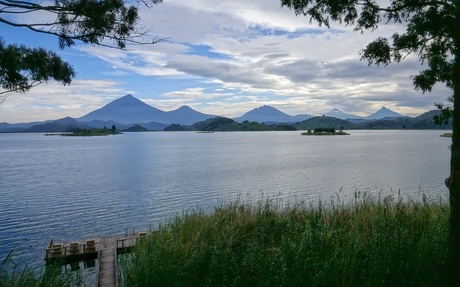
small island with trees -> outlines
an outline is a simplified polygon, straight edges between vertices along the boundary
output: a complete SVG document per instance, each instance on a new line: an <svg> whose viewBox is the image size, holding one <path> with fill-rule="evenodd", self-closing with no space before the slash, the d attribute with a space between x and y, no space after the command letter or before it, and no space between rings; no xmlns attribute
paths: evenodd
<svg viewBox="0 0 460 287"><path fill-rule="evenodd" d="M301 135L303 135L310 136L310 135L314 136L333 135L349 135L348 133L344 132L341 129L338 133L334 128L315 128L313 131L309 130L306 132L301 133Z"/></svg>
<svg viewBox="0 0 460 287"><path fill-rule="evenodd" d="M78 129L74 131L71 133L63 133L59 135L63 136L102 136L111 135L122 134L122 133L118 131L117 127L115 125L111 125L113 126L109 129L105 127L101 129Z"/></svg>

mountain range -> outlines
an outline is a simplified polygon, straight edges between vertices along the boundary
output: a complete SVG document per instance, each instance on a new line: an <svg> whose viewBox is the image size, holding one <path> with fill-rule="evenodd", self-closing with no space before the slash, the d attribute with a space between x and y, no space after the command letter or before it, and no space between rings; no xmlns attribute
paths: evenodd
<svg viewBox="0 0 460 287"><path fill-rule="evenodd" d="M120 129L128 129L136 124L138 124L149 130L163 130L168 126L172 124L189 125L212 118L217 116L199 112L187 106L183 106L173 111L163 111L145 103L131 95L126 95L109 103L106 105L79 118L72 118L68 117L54 121L50 120L41 122L22 123L16 124L0 123L0 132L60 132L77 128L99 128L108 127L115 125ZM247 121L271 124L278 123L286 123L290 124L302 122L313 117L307 114L301 114L293 116L287 114L273 107L264 105L260 107L256 108L233 120L241 123ZM355 123L363 123L379 120L387 120L407 118L383 106L380 110L366 117L360 117L352 114L348 114L336 109L327 112L324 116L336 118Z"/></svg>
<svg viewBox="0 0 460 287"><path fill-rule="evenodd" d="M155 122L157 123L170 124L175 123L189 125L215 116L201 113L194 110L187 106L183 106L175 110L166 112L151 106L130 95L125 96L113 101L108 104L77 119L82 122L90 122L94 120L107 121L112 121L124 124L143 123Z"/></svg>

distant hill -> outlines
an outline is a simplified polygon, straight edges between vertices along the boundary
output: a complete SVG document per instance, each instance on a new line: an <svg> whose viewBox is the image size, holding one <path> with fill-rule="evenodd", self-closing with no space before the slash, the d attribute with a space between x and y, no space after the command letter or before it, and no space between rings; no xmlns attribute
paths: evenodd
<svg viewBox="0 0 460 287"><path fill-rule="evenodd" d="M452 125L438 125L434 123L433 117L440 114L440 110L432 110L414 118L407 117L403 117L391 118L387 117L379 120L369 121L364 122L356 124L355 129L452 129Z"/></svg>
<svg viewBox="0 0 460 287"><path fill-rule="evenodd" d="M239 117L233 119L238 122L248 121L250 122L269 123L292 123L301 121L311 117L310 115L304 114L295 116L291 116L273 107L264 105L264 106L259 107L252 110Z"/></svg>
<svg viewBox="0 0 460 287"><path fill-rule="evenodd" d="M325 114L325 116L338 118L339 119L361 119L361 117L351 114L349 114L345 113L340 110L335 108Z"/></svg>
<svg viewBox="0 0 460 287"><path fill-rule="evenodd" d="M365 119L370 120L377 120L387 118L394 118L403 117L402 115L391 110L385 107L382 107L381 109L374 113L366 117L365 118Z"/></svg>
<svg viewBox="0 0 460 287"><path fill-rule="evenodd" d="M47 120L47 121L34 122L26 123L22 123L12 124L4 122L0 123L0 132L22 132L25 130L30 128L35 125L45 124L49 122L51 122L51 120Z"/></svg>
<svg viewBox="0 0 460 287"><path fill-rule="evenodd" d="M188 126L176 124L173 124L164 129L167 131L191 131L189 130L198 131L210 132L225 131L269 131L276 130L280 131L291 130L297 130L294 126L286 124L275 124L271 126L267 125L263 123L244 121L240 124L232 119L224 117L215 117L193 124L192 126Z"/></svg>
<svg viewBox="0 0 460 287"><path fill-rule="evenodd" d="M83 123L81 123L72 118L68 117L60 119L54 121L50 121L45 123L35 125L31 127L24 130L23 132L62 132L73 131L77 129L86 129L90 128L89 126Z"/></svg>
<svg viewBox="0 0 460 287"><path fill-rule="evenodd" d="M138 124L136 124L134 125L129 128L124 130L126 132L144 132L149 131L148 129Z"/></svg>
<svg viewBox="0 0 460 287"><path fill-rule="evenodd" d="M151 131L162 131L168 126L167 124L152 122L148 122L150 123L140 123L138 124L145 128Z"/></svg>
<svg viewBox="0 0 460 287"><path fill-rule="evenodd" d="M294 125L298 130L313 130L316 128L333 128L337 130L350 129L354 128L355 126L356 125L346 120L340 119L335 117L323 116L319 116L317 117L313 117L311 118Z"/></svg>

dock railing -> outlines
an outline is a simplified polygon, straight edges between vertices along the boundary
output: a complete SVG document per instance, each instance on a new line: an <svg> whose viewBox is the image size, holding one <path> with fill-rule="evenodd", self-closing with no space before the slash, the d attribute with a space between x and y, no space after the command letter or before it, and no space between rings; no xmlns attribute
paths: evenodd
<svg viewBox="0 0 460 287"><path fill-rule="evenodd" d="M88 240L84 242L71 242L67 244L62 243L56 244L51 244L46 250L45 260L52 260L70 256L79 256L92 255L96 253L98 248L99 242L92 240Z"/></svg>

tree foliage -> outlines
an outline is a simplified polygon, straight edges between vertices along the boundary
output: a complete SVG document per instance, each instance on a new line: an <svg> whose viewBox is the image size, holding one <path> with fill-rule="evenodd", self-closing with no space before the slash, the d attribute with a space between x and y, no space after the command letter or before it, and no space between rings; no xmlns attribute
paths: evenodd
<svg viewBox="0 0 460 287"><path fill-rule="evenodd" d="M140 27L139 22L139 5L151 6L162 2L162 0L144 0L132 1L133 6L124 0L56 0L49 2L26 0L22 1L0 0L0 23L15 27L28 29L34 32L56 36L58 40L58 44L61 49L73 46L78 42L120 49L126 49L128 45L155 44L159 39L147 39L150 28ZM64 84L69 84L75 73L70 65L53 52L40 48L30 48L13 44L7 45L0 38L0 80L3 91L0 91L0 103L12 92L19 92L23 93L40 83L53 79ZM32 19L44 19L33 23L28 21Z"/></svg>
<svg viewBox="0 0 460 287"><path fill-rule="evenodd" d="M14 91L22 93L26 92L31 88L41 83L49 81L51 78L64 84L65 85L70 83L75 74L73 68L67 63L62 60L56 53L40 48L28 48L23 45L7 45L0 39L0 79L1 87L6 91L0 93L0 104L4 101L6 97L9 93Z"/></svg>
<svg viewBox="0 0 460 287"><path fill-rule="evenodd" d="M378 28L378 24L391 22L408 24L404 34L394 33L391 38L380 37L370 43L360 52L362 59L367 60L370 65L387 65L393 62L399 62L411 53L417 55L422 63L428 63L428 68L412 78L415 88L424 92L430 91L437 82L445 83L448 87L453 88L452 73L454 60L452 56L457 48L454 40L457 35L455 23L458 11L453 1L394 0L389 2L387 7L379 6L377 1L367 0L281 0L282 5L294 9L296 14L310 16L310 21L315 21L322 25L329 27L332 20L350 26L354 26L355 31L373 30Z"/></svg>
<svg viewBox="0 0 460 287"><path fill-rule="evenodd" d="M454 94L447 101L453 105L435 104L443 111L435 120L440 123L447 123L452 117L453 131L451 151L451 169L450 176L446 180L446 184L449 189L450 201L450 219L449 252L447 260L448 279L450 286L460 286L460 107L460 0L390 0L386 1L368 0L281 0L281 5L286 6L294 10L296 15L310 16L310 21L329 27L331 22L336 22L353 27L355 31L374 30L380 25L395 24L406 28L404 33L395 33L389 37L379 37L367 45L364 49L360 51L361 59L368 61L369 65L385 66L403 60L409 55L415 55L423 65L422 71L411 77L415 89L425 93L431 91L436 84L440 83L451 89Z"/></svg>

